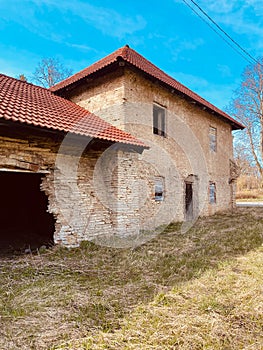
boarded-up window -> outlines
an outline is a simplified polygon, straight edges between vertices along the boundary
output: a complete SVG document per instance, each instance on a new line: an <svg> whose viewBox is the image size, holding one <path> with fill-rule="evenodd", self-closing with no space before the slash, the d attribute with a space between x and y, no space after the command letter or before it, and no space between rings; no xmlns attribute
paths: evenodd
<svg viewBox="0 0 263 350"><path fill-rule="evenodd" d="M162 107L154 104L153 107L153 133L161 136L165 136L165 108Z"/></svg>
<svg viewBox="0 0 263 350"><path fill-rule="evenodd" d="M217 151L217 129L213 127L210 127L209 134L210 151L215 152Z"/></svg>
<svg viewBox="0 0 263 350"><path fill-rule="evenodd" d="M155 188L154 187L155 194L155 201L163 201L164 199L164 179L161 177L157 177L159 178L155 178L155 186L154 184Z"/></svg>
<svg viewBox="0 0 263 350"><path fill-rule="evenodd" d="M210 181L209 188L209 203L212 204L216 203L216 187L215 183L211 182Z"/></svg>

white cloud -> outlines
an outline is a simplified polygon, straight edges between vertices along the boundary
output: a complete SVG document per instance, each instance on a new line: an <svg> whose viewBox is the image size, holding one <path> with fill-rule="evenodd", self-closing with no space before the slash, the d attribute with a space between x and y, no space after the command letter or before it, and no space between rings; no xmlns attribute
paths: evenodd
<svg viewBox="0 0 263 350"><path fill-rule="evenodd" d="M142 16L138 15L133 17L122 15L116 11L108 8L100 7L78 0L72 1L65 0L61 1L53 0L24 0L23 2L16 0L12 0L12 7L7 3L0 2L0 11L4 9L4 16L9 20L13 20L24 26L28 29L50 38L51 33L56 33L52 40L57 41L61 41L70 35L65 32L63 32L60 26L55 23L44 20L45 16L41 16L41 12L43 14L54 9L61 13L61 17L58 17L59 21L68 22L69 26L71 21L69 14L75 16L86 24L94 27L103 33L103 34L121 39L136 32L146 27L146 21Z"/></svg>
<svg viewBox="0 0 263 350"><path fill-rule="evenodd" d="M170 50L172 58L175 62L180 56L181 60L183 58L181 54L186 51L193 51L204 44L204 40L201 38L197 38L190 40L183 40L179 37L175 37L175 38L166 40L165 45Z"/></svg>
<svg viewBox="0 0 263 350"><path fill-rule="evenodd" d="M262 0L217 0L219 1L211 0L200 0L196 2L212 19L236 41L243 47L253 55L262 55L263 43L263 9ZM192 7L207 21L209 21L207 17L199 11L190 0L186 0L188 4ZM181 0L174 0L175 3L185 5ZM191 15L195 16L193 11Z"/></svg>
<svg viewBox="0 0 263 350"><path fill-rule="evenodd" d="M82 51L86 52L88 51L92 51L97 53L98 51L95 49L87 45L83 44L79 44L75 43L65 42L65 46L66 45L70 47L75 48Z"/></svg>
<svg viewBox="0 0 263 350"><path fill-rule="evenodd" d="M19 24L25 28L29 31L39 36L56 42L60 42L64 40L65 35L59 32L59 30L54 30L54 23L44 20L44 16L42 16L41 9L35 6L33 6L31 0L26 0L22 2L17 0L14 0L9 2L0 1L0 16L3 22L15 22Z"/></svg>
<svg viewBox="0 0 263 350"><path fill-rule="evenodd" d="M236 5L240 2L237 0L230 0L232 1L226 0L221 0L217 1L211 0L202 0L198 2L199 6L203 8L204 10L207 9L208 9L210 13L213 12L213 13L228 14L232 12L236 7Z"/></svg>
<svg viewBox="0 0 263 350"><path fill-rule="evenodd" d="M116 37L121 38L125 37L127 34L131 34L142 29L146 26L146 22L142 16L129 17L123 16L114 10L95 6L79 1L63 1L62 5L57 2L58 1L53 1L52 5L64 10L69 11L74 14L81 18L88 24L92 24L96 28L105 34Z"/></svg>
<svg viewBox="0 0 263 350"><path fill-rule="evenodd" d="M257 50L262 49L263 33L263 11L262 0L221 0L217 1L211 0L200 0L199 4L208 15L227 32L231 29L237 36L233 38L238 42L238 37L241 34L245 34L251 48Z"/></svg>
<svg viewBox="0 0 263 350"><path fill-rule="evenodd" d="M263 15L263 11L262 2L261 0L247 0L246 2L248 6L249 6L254 9L255 13L257 16L261 16Z"/></svg>

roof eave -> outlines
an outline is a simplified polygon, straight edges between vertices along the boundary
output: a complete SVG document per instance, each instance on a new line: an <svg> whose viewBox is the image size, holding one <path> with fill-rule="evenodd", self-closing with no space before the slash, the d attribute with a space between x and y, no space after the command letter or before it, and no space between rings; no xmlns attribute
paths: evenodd
<svg viewBox="0 0 263 350"><path fill-rule="evenodd" d="M91 138L95 141L92 142L98 142L106 144L107 143L111 145L114 144L121 145L127 149L133 150L138 153L142 153L144 149L149 149L150 147L144 144L137 144L130 141L125 142L124 140L120 141L115 141L108 138L92 136L81 132L70 131L66 131L58 128L36 125L30 123L18 121L15 121L9 118L1 117L0 115L0 127L8 126L11 127L15 126L19 128L24 129L46 133L55 136L55 135L61 138L65 138L66 134L71 134L81 138Z"/></svg>
<svg viewBox="0 0 263 350"><path fill-rule="evenodd" d="M229 118L226 117L226 116L215 111L199 101L196 100L191 97L183 92L173 87L159 79L153 76L127 61L122 58L124 57L118 57L120 61L121 60L123 61L129 66L131 66L142 73L142 74L147 76L151 80L155 82L157 82L168 89L169 89L172 94L176 94L185 99L199 106L202 110L206 111L215 116L218 117L226 122L231 125L233 131L234 130L242 130L246 127L245 126L238 122L237 122L229 116Z"/></svg>
<svg viewBox="0 0 263 350"><path fill-rule="evenodd" d="M74 81L64 86L58 87L57 89L56 85L52 87L48 89L54 94L62 96L64 91L70 91L76 87L87 81L88 82L92 81L95 77L100 76L103 74L106 74L111 72L115 70L120 67L119 66L118 61L123 58L121 56L117 56L115 60L104 66L82 77L81 77ZM65 81L62 81L61 82L57 84L58 86ZM64 80L66 81L67 79Z"/></svg>
<svg viewBox="0 0 263 350"><path fill-rule="evenodd" d="M181 91L161 80L155 77L141 69L121 56L116 56L115 60L93 72L73 82L66 86L62 86L61 88L55 90L49 89L54 93L61 96L65 96L68 92L80 85L88 79L94 78L99 75L100 76L103 74L112 72L125 66L132 67L141 73L149 78L149 79L162 85L169 89L171 93L175 93L181 97L197 105L202 109L226 122L232 126L232 130L244 130L245 126L231 118L232 117L227 118L223 113L221 114L198 101L194 99L185 93ZM120 62L124 62L124 65L121 65ZM65 92L65 94L62 93Z"/></svg>

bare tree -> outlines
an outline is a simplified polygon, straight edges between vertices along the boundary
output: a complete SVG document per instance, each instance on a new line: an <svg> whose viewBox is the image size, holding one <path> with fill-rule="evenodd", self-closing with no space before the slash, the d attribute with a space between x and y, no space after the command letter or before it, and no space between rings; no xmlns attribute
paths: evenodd
<svg viewBox="0 0 263 350"><path fill-rule="evenodd" d="M60 81L72 75L72 70L65 67L64 66L58 59L52 58L43 58L38 64L33 74L33 80L38 84L42 86L47 88L51 87Z"/></svg>
<svg viewBox="0 0 263 350"><path fill-rule="evenodd" d="M227 110L234 117L242 123L246 127L243 132L236 136L236 151L242 149L246 154L247 159L250 159L251 163L255 165L262 181L263 179L263 162L262 164L263 156L263 56L254 64L248 65L243 72L241 85L236 91L232 101Z"/></svg>

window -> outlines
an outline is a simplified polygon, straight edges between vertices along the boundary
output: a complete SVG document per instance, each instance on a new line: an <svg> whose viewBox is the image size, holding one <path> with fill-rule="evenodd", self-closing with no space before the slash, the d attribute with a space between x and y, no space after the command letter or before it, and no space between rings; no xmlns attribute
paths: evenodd
<svg viewBox="0 0 263 350"><path fill-rule="evenodd" d="M162 107L154 104L153 107L153 133L161 136L165 136L165 108Z"/></svg>
<svg viewBox="0 0 263 350"><path fill-rule="evenodd" d="M157 178L155 178L155 189L154 187L155 193L155 201L163 201L164 199L164 179L161 177Z"/></svg>
<svg viewBox="0 0 263 350"><path fill-rule="evenodd" d="M217 129L213 127L210 127L209 134L210 151L215 152L216 152L217 148Z"/></svg>
<svg viewBox="0 0 263 350"><path fill-rule="evenodd" d="M209 203L212 204L216 203L216 188L215 183L211 182L210 181L209 188Z"/></svg>

